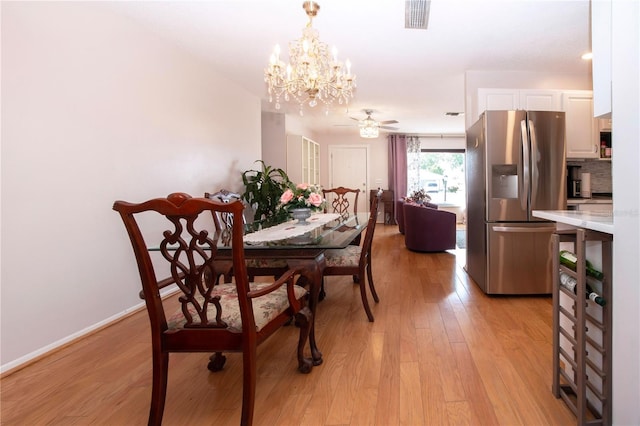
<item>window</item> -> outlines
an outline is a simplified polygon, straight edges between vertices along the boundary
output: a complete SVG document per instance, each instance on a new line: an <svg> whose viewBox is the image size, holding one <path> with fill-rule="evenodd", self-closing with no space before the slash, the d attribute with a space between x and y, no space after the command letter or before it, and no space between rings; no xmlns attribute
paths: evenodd
<svg viewBox="0 0 640 426"><path fill-rule="evenodd" d="M420 188L425 189L430 196L433 203L456 206L465 207L466 203L465 178L465 151L462 149L422 149L419 155L419 172Z"/></svg>

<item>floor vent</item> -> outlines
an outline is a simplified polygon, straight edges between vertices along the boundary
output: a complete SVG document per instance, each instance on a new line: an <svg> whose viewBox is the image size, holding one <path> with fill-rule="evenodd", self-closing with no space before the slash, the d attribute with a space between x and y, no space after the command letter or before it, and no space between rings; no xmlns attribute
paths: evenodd
<svg viewBox="0 0 640 426"><path fill-rule="evenodd" d="M410 29L427 29L430 9L430 0L405 0L405 28Z"/></svg>

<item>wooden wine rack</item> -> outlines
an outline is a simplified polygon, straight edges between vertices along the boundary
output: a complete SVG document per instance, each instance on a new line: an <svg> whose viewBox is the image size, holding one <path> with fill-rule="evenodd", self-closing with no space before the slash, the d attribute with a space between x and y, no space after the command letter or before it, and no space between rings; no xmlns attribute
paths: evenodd
<svg viewBox="0 0 640 426"><path fill-rule="evenodd" d="M553 379L552 392L558 398L562 398L576 416L578 425L610 425L612 409L611 363L612 337L611 329L612 321L612 235L579 228L567 230L559 230L552 236L554 257L553 266L554 275L553 296ZM601 294L606 300L605 306L602 307L586 299L586 265L585 250L587 241L598 241L602 243L602 267L604 275ZM560 264L559 257L560 243L573 243L573 252L577 255L576 272ZM575 278L577 282L575 294L561 285L559 276L561 271Z"/></svg>

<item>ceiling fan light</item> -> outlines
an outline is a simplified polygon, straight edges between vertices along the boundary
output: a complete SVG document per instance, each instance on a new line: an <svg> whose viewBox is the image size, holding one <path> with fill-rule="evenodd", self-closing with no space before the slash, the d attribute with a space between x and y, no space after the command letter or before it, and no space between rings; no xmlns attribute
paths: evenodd
<svg viewBox="0 0 640 426"><path fill-rule="evenodd" d="M379 129L378 127L374 125L375 126L364 126L360 127L360 136L363 138L377 138L379 135Z"/></svg>

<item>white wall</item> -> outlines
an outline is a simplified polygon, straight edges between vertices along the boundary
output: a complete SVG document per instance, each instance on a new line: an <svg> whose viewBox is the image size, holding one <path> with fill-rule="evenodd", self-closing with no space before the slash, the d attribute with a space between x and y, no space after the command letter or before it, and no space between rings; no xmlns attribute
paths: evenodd
<svg viewBox="0 0 640 426"><path fill-rule="evenodd" d="M95 2L2 2L2 176L1 367L3 372L139 305L139 280L128 238L118 215L111 208L115 199L139 201L181 190L196 195L221 187L241 189L240 173L261 157L260 101L215 74L211 67Z"/></svg>
<svg viewBox="0 0 640 426"><path fill-rule="evenodd" d="M640 2L612 0L612 115L615 143L615 159L612 163L614 226L613 257L613 300L612 304L613 322L613 425L640 425L640 284L640 187L640 98Z"/></svg>
<svg viewBox="0 0 640 426"><path fill-rule="evenodd" d="M286 157L287 153L286 140L286 114L269 112L262 112L262 159L266 164L275 168L286 170Z"/></svg>

